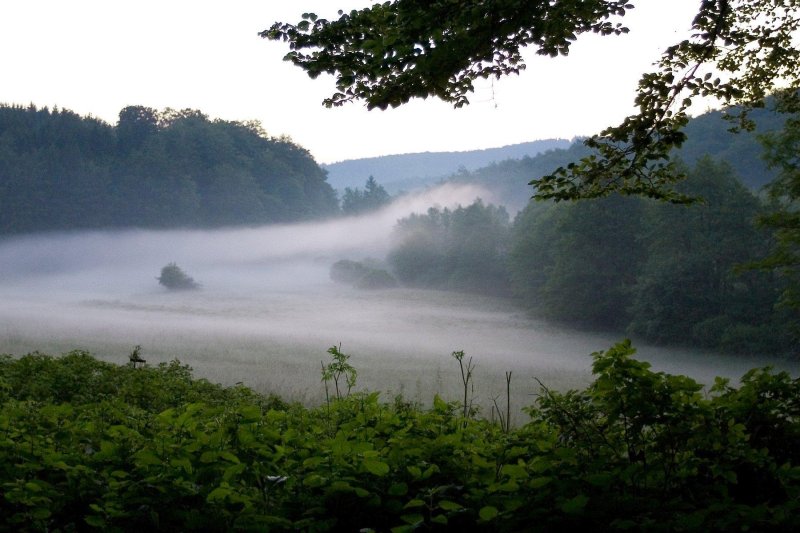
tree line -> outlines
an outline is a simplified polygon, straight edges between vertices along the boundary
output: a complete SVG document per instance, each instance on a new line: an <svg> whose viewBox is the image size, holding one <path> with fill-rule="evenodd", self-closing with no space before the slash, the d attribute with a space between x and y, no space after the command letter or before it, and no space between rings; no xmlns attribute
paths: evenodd
<svg viewBox="0 0 800 533"><path fill-rule="evenodd" d="M286 138L269 137L258 122L241 122L212 119L198 110L158 110L136 105L121 110L117 124L112 126L97 118L80 116L69 110L0 105L0 234L69 229L131 227L157 228L178 227L213 227L237 224L260 224L318 218L339 213L337 194L326 181L326 175L307 151Z"/></svg>

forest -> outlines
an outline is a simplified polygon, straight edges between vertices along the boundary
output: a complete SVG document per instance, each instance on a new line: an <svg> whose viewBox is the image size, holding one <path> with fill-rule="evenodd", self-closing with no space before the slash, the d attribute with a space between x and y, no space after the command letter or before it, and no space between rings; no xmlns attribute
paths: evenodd
<svg viewBox="0 0 800 533"><path fill-rule="evenodd" d="M730 353L764 353L794 355L798 316L791 306L783 305L790 281L777 271L755 267L775 249L771 230L759 222L771 212L770 203L744 186L731 166L707 156L686 167L687 179L679 187L683 193L704 199L701 205L676 206L646 199L616 195L577 203L531 202L512 221L504 207L478 201L452 209L432 207L424 214L413 214L397 222L385 266L404 286L463 291L510 297L537 316L574 327L618 332L651 342L700 347ZM528 161L507 161L505 167L525 166Z"/></svg>
<svg viewBox="0 0 800 533"><path fill-rule="evenodd" d="M48 231L131 227L146 228L209 227L264 224L322 218L338 214L339 207L335 192L326 182L326 176L307 151L287 139L270 138L259 124L213 120L198 110L156 110L139 105L122 108L116 126L94 118L80 116L68 110L0 105L0 235Z"/></svg>

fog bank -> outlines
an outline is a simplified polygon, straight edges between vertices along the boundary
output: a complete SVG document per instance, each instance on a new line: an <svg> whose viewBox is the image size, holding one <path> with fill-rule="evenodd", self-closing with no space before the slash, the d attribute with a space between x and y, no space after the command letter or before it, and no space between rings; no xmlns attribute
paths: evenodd
<svg viewBox="0 0 800 533"><path fill-rule="evenodd" d="M386 253L390 234L397 220L412 213L424 213L429 207L452 207L471 204L478 197L487 198L488 193L473 186L445 184L427 191L401 197L385 208L371 214L328 221L246 228L207 230L136 230L75 232L12 238L0 241L0 290L5 294L17 288L19 295L30 299L49 298L61 293L82 297L93 295L100 297L158 291L153 281L165 264L175 262L210 290L306 287L327 281L329 267L332 261L344 257L382 257Z"/></svg>

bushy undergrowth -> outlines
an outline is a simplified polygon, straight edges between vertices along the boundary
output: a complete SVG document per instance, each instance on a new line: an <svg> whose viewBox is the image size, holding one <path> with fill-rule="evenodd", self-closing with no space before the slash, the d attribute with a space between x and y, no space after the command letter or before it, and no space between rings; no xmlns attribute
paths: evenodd
<svg viewBox="0 0 800 533"><path fill-rule="evenodd" d="M436 397L430 409L403 401L382 402L378 393L357 392L312 409L238 387L227 388L192 378L190 369L177 362L141 368L103 363L82 351L55 358L39 354L0 358L0 530L206 530L402 531L439 529L500 531L607 530L791 530L800 527L800 382L784 373L751 370L736 389L720 379L707 394L690 378L651 372L647 364L635 360L629 343L594 354L594 382L584 390L558 393L543 388L524 425L509 429L480 418L464 418L463 405Z"/></svg>

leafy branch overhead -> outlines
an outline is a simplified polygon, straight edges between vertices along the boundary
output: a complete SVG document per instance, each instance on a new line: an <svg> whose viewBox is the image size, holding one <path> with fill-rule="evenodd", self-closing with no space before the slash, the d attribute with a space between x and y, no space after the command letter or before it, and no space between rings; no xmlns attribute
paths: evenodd
<svg viewBox="0 0 800 533"><path fill-rule="evenodd" d="M307 12L299 24L275 23L260 36L289 43L290 50L285 59L304 69L313 78L325 72L336 77L336 92L322 103L335 107L351 101L364 101L368 108L396 107L414 98L437 97L458 107L466 105L476 79L516 74L525 68L522 50L529 46L537 54L551 56L566 55L580 34L620 35L629 31L619 20L635 5L629 2L596 0L553 2L521 0L424 0L396 0L345 13L332 22ZM670 162L670 151L683 145L689 108L695 99L711 97L723 104L739 106L737 127L751 129L747 110L763 106L766 95L775 94L779 101L793 100L800 85L800 58L794 37L800 23L800 0L702 0L691 26L691 36L666 49L652 71L641 76L635 103L638 113L586 140L594 153L574 163L533 181L538 199L569 200L604 196L613 192L642 195L678 203L692 201L672 187L682 176Z"/></svg>
<svg viewBox="0 0 800 533"><path fill-rule="evenodd" d="M396 107L416 97L436 96L459 107L468 104L467 94L473 91L473 81L478 78L499 77L525 69L521 51L525 46L535 46L539 54L553 56L567 54L577 35L588 31L605 35L627 32L614 18L625 14L625 1L543 2L523 0L469 1L435 0L398 0L347 13L339 12L340 18L334 21L318 18L314 13L306 13L298 25L277 23L259 34L268 39L288 41L291 49L285 59L304 69L313 79L322 73L335 74L337 92L323 102L327 106L338 106L351 101L364 100L370 109Z"/></svg>

